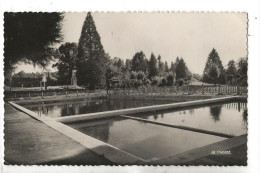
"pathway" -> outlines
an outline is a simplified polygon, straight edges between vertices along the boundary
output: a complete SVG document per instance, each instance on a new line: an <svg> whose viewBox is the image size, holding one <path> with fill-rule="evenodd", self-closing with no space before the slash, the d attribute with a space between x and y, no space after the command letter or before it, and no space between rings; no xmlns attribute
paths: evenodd
<svg viewBox="0 0 260 173"><path fill-rule="evenodd" d="M5 123L4 128L5 137L4 135L5 143L5 157L4 159L6 164L16 164L20 165L22 164L26 165L43 164L62 165L60 164L88 165L112 164L111 162L87 149L85 147L66 136L42 123L32 118L26 114L21 112L17 110L7 103L6 102L4 106L5 110L5 115L4 119Z"/></svg>

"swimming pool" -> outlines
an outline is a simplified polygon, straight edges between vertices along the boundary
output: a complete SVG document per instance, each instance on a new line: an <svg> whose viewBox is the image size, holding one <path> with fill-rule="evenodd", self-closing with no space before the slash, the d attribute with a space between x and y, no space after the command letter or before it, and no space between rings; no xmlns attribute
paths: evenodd
<svg viewBox="0 0 260 173"><path fill-rule="evenodd" d="M226 103L214 104L209 106L197 107L192 107L184 110L176 110L168 111L170 110L163 111L134 114L132 116L154 121L158 122L162 122L176 125L185 126L196 128L213 131L238 136L236 135L241 135L247 133L247 106L246 102L228 102Z"/></svg>
<svg viewBox="0 0 260 173"><path fill-rule="evenodd" d="M184 130L160 126L152 124L140 122L135 120L125 119L115 119L113 120L100 120L95 122L85 123L69 124L69 126L85 134L93 137L116 147L122 150L144 159L147 160L154 160L163 158L181 153L185 151L200 147L220 141L226 139L222 137L205 134Z"/></svg>
<svg viewBox="0 0 260 173"><path fill-rule="evenodd" d="M200 153L201 149L208 154L217 146L228 145L228 147L239 144L246 141L245 135L247 134L247 106L245 97L230 96L232 97L219 97L211 99L202 98L199 101L197 97L191 101L177 99L174 103L174 99L168 100L149 99L115 98L109 100L97 98L95 99L75 99L59 101L44 100L44 107L50 106L50 110L53 109L53 114L45 114L45 116L37 116L38 108L36 103L43 100L27 102L11 103L14 106L62 133L95 152L116 163L122 163L124 164L142 161L158 161L162 159L176 158L183 157L183 155ZM73 116L62 116L63 112L58 109L60 105L71 107L74 112L67 114ZM75 107L69 105L72 104L82 105L82 114L76 114L80 111L75 111ZM233 139L237 142L227 142L237 136L239 137ZM35 111L27 110L28 108Z"/></svg>
<svg viewBox="0 0 260 173"><path fill-rule="evenodd" d="M233 102L212 104L207 106L201 106L186 108L179 110L171 110L151 112L132 114L128 115L129 117L138 118L155 122L161 122L163 125L158 125L153 123L122 117L105 118L96 120L91 120L73 123L67 123L67 125L81 132L118 148L124 151L149 161L170 157L180 153L228 139L225 137L208 133L208 131L213 132L236 136L247 133L247 110L245 102L235 101ZM187 128L186 130L178 128L168 127L164 126L163 123L171 124ZM189 128L205 130L205 132L197 132L189 129Z"/></svg>
<svg viewBox="0 0 260 173"><path fill-rule="evenodd" d="M141 99L121 98L99 99L95 99L91 98L93 99L86 99L74 100L59 102L54 102L40 101L32 103L18 103L22 106L39 114L52 117L59 117L84 114L114 110L118 110L123 109L141 107L155 105L162 104L182 102L187 101L187 99L179 99L163 100Z"/></svg>

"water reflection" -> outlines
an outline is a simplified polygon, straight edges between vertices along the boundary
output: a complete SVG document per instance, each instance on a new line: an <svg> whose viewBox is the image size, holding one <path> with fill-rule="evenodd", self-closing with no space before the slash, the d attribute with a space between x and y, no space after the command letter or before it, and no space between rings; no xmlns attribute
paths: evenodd
<svg viewBox="0 0 260 173"><path fill-rule="evenodd" d="M194 148L202 146L222 140L222 138L217 139L216 136L198 133L172 128L154 125L140 121L136 121L123 118L112 118L110 119L105 119L89 122L83 122L75 124L71 124L70 126L82 132L119 148L123 150L146 159L161 158L172 155ZM138 117L165 123L185 126L202 129L228 134L239 135L247 133L247 104L243 102L231 102L233 103L218 104L201 107L195 107L184 110L169 110L149 112L132 115L129 116L138 116ZM113 99L109 101L95 102L94 105L105 104L103 108L108 107L116 103ZM118 103L118 106L125 106L125 103ZM79 104L79 110L83 106ZM90 101L89 105L93 104Z"/></svg>
<svg viewBox="0 0 260 173"><path fill-rule="evenodd" d="M246 134L247 130L247 104L244 102L231 102L233 103L216 104L212 104L209 106L204 106L200 107L198 106L194 107L184 110L185 108L177 110L176 109L168 110L157 111L144 113L139 113L131 115L130 116L140 117L141 118L161 122L170 124L177 125L192 127L197 128L224 133L236 135Z"/></svg>
<svg viewBox="0 0 260 173"><path fill-rule="evenodd" d="M98 112L123 109L139 107L162 104L166 104L175 102L176 101L167 101L145 100L141 100L129 99L121 98L118 98L114 99L87 99L79 101L75 101L52 103L43 103L42 107L37 108L37 105L25 105L25 107L40 114L48 115L49 116L54 117L65 116L81 114L93 113ZM176 102L180 102L182 100L177 100ZM45 111L46 108L49 111Z"/></svg>
<svg viewBox="0 0 260 173"><path fill-rule="evenodd" d="M220 117L222 105L217 105L219 106L210 106L210 115L211 115L213 120L215 121L213 122L216 122L220 120Z"/></svg>
<svg viewBox="0 0 260 173"><path fill-rule="evenodd" d="M248 114L247 109L244 110L242 116L243 114L243 122L244 126L246 126L247 129L248 125L247 127L248 123L248 118L247 120Z"/></svg>
<svg viewBox="0 0 260 173"><path fill-rule="evenodd" d="M156 120L158 119L158 114L156 114L153 116L155 121Z"/></svg>

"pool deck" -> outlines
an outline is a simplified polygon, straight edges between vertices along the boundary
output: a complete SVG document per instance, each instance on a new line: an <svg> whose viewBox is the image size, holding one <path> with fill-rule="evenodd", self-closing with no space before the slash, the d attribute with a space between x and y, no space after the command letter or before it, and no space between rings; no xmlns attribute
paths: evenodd
<svg viewBox="0 0 260 173"><path fill-rule="evenodd" d="M5 144L4 142L5 150L5 159L5 164L29 165L42 164L61 165L65 164L82 165L98 165L102 164L109 165L114 164L109 161L88 149L77 142L73 140L59 132L49 127L43 123L39 121L34 119L28 115L15 109L14 107L7 103L6 102L4 106L5 110L5 114L4 118L5 124L4 134Z"/></svg>
<svg viewBox="0 0 260 173"><path fill-rule="evenodd" d="M9 104L5 102L5 115L4 119L5 123L5 131L4 129L5 137L5 164L17 164L32 165L36 164L59 165L113 165L113 163L102 156L93 152L81 144L69 137L26 114L19 111ZM246 141L247 142L246 134L235 138L228 139L222 142L203 147L182 153L179 155L159 160L149 163L140 163L140 165L147 164L158 165L246 165L247 153ZM213 155L210 151L219 149L231 151L232 154L225 155L221 154Z"/></svg>

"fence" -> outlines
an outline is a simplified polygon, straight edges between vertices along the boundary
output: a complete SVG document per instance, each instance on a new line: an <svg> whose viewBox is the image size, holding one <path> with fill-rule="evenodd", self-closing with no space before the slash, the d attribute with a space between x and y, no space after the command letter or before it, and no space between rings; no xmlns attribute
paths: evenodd
<svg viewBox="0 0 260 173"><path fill-rule="evenodd" d="M247 87L235 86L191 86L188 85L179 87L178 86L166 87L162 87L154 86L134 88L115 88L109 91L109 95L140 95L147 94L145 95L167 94L185 94L220 95L224 95L224 94L228 95L237 94L235 95L247 94ZM70 90L53 90L31 91L5 91L5 99L27 99L38 98L59 97L61 96L66 97L88 96L99 95L106 95L107 91L103 89L92 90L82 89L72 89Z"/></svg>
<svg viewBox="0 0 260 173"><path fill-rule="evenodd" d="M247 94L247 87L237 86L192 86L186 85L188 86L184 86L178 87L179 86L165 87L160 87L154 86L146 87L132 88L120 89L122 88L115 89L109 92L112 95L131 95L140 94L138 95L145 94L151 94L149 95L158 94L199 94L222 95L226 94L227 95L235 94L239 95L243 94Z"/></svg>
<svg viewBox="0 0 260 173"><path fill-rule="evenodd" d="M18 99L29 100L35 98L39 98L39 99L51 97L58 97L56 98L63 97L69 97L86 96L103 95L106 93L105 90L93 90L80 89L76 89L72 90L51 90L33 91L4 91L5 99L18 100Z"/></svg>

